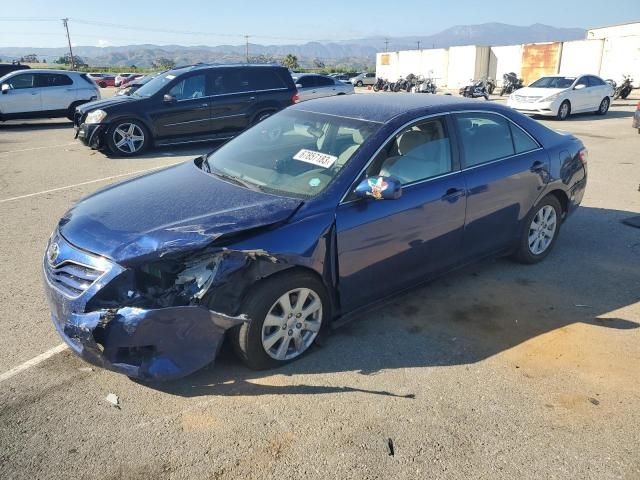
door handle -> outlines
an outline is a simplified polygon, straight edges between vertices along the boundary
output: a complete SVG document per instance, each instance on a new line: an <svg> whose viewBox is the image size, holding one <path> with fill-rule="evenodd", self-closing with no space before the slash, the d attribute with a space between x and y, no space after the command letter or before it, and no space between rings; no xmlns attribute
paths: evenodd
<svg viewBox="0 0 640 480"><path fill-rule="evenodd" d="M250 99L248 100L252 101L256 100L256 97L254 96L252 96L248 98Z"/></svg>
<svg viewBox="0 0 640 480"><path fill-rule="evenodd" d="M33 96L34 95L38 95L38 92L32 92L31 95Z"/></svg>
<svg viewBox="0 0 640 480"><path fill-rule="evenodd" d="M208 103L204 103L199 106L203 108L209 107L209 104Z"/></svg>
<svg viewBox="0 0 640 480"><path fill-rule="evenodd" d="M446 192L441 198L442 200L447 201L451 203L454 203L459 198L465 196L465 191L464 189L456 188L449 188Z"/></svg>

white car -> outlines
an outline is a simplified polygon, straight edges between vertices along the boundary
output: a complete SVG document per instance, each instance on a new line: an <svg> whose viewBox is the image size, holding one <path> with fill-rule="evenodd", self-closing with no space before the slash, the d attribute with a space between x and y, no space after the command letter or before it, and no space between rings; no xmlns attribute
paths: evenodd
<svg viewBox="0 0 640 480"><path fill-rule="evenodd" d="M296 85L299 101L304 101L328 96L354 94L354 89L353 85L335 79L324 75L314 74L300 74L302 75L292 77Z"/></svg>
<svg viewBox="0 0 640 480"><path fill-rule="evenodd" d="M370 72L368 73L361 73L356 76L349 79L352 84L359 87L373 85L376 83L376 72Z"/></svg>
<svg viewBox="0 0 640 480"><path fill-rule="evenodd" d="M0 121L22 118L43 118L66 117L72 120L76 107L87 102L100 99L99 87L85 73L61 70L29 69L15 71L0 78L1 93L0 98Z"/></svg>
<svg viewBox="0 0 640 480"><path fill-rule="evenodd" d="M552 116L564 121L571 113L592 112L603 116L608 111L613 93L613 88L598 76L589 74L574 76L552 75L538 79L527 87L517 90L508 98L507 105L525 114Z"/></svg>

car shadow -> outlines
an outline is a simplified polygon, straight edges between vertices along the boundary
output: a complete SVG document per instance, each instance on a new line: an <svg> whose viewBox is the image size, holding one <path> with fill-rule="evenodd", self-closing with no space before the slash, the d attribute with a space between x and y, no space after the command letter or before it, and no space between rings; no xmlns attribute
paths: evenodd
<svg viewBox="0 0 640 480"><path fill-rule="evenodd" d="M627 111L609 110L605 115L599 116L591 112L583 113L572 114L566 121L588 121L599 120L599 121L612 119L623 118L631 118L635 115L633 111Z"/></svg>
<svg viewBox="0 0 640 480"><path fill-rule="evenodd" d="M10 130L13 132L27 132L35 130L45 130L68 129L71 133L71 138L73 138L73 123L66 119L61 119L58 121L33 121L11 120L4 122L0 122L0 130Z"/></svg>
<svg viewBox="0 0 640 480"><path fill-rule="evenodd" d="M556 332L560 348L568 327L580 324L602 329L614 329L622 332L639 328L640 324L626 319L617 310L640 301L637 288L640 265L640 240L635 229L621 223L634 212L581 207L564 226L555 249L545 261L531 266L516 264L507 259L488 260L449 274L433 282L405 293L332 331L303 358L275 370L253 371L241 364L226 345L215 363L183 379L163 384L146 384L146 387L185 397L210 395L239 396L318 394L360 392L411 399L415 393L404 389L396 391L365 389L357 385L326 385L326 378L315 381L313 375L342 372L353 372L369 377L383 371L408 369L423 367L442 367L473 364L510 350L538 337ZM535 351L535 357L545 352Z"/></svg>

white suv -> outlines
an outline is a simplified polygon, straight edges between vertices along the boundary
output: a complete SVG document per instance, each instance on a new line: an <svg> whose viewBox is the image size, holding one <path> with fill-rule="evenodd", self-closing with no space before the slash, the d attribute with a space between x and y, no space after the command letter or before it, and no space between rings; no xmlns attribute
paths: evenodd
<svg viewBox="0 0 640 480"><path fill-rule="evenodd" d="M0 78L1 93L0 98L0 121L21 118L41 118L66 117L72 120L76 107L87 102L100 99L99 87L84 73L60 70L29 69L12 72Z"/></svg>

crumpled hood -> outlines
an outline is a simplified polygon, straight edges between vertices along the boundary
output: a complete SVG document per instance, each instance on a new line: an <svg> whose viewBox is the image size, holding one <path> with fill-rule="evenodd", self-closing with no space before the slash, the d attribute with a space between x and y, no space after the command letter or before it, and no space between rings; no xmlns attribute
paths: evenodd
<svg viewBox="0 0 640 480"><path fill-rule="evenodd" d="M567 90L562 88L541 88L529 87L525 87L515 91L515 95L524 96L545 98L560 92Z"/></svg>
<svg viewBox="0 0 640 480"><path fill-rule="evenodd" d="M179 165L148 174L101 190L85 198L66 213L59 223L59 231L69 242L80 248L112 259L124 265L177 252L185 252L205 246L224 235L269 225L287 220L301 204L301 200L265 194L228 183L202 171L192 160Z"/></svg>
<svg viewBox="0 0 640 480"><path fill-rule="evenodd" d="M136 99L130 96L124 95L118 95L107 98L86 103L85 103L80 106L76 109L83 114L93 110L100 109L108 108L108 107L130 101L135 101Z"/></svg>

